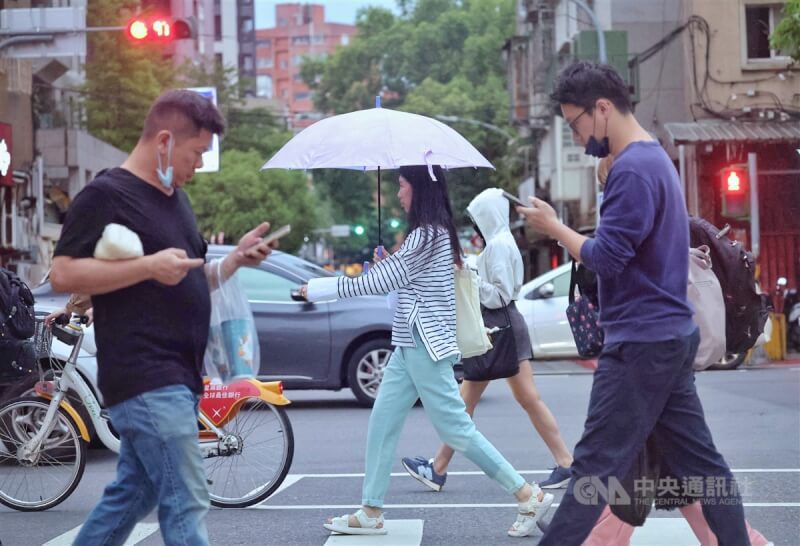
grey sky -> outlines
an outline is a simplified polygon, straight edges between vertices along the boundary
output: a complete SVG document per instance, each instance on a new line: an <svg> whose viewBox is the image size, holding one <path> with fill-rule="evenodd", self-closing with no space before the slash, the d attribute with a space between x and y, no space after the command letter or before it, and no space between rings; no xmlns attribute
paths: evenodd
<svg viewBox="0 0 800 546"><path fill-rule="evenodd" d="M378 6L386 8L398 13L396 0L317 0L309 3L324 5L327 22L354 24L357 10L362 7L371 6ZM272 0L255 0L255 10L256 28L270 28L275 26L275 4L291 2L279 2Z"/></svg>

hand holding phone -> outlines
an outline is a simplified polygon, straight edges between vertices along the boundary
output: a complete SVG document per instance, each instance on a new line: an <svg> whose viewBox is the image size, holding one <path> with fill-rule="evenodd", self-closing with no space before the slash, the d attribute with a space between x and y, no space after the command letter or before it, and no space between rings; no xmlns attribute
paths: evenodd
<svg viewBox="0 0 800 546"><path fill-rule="evenodd" d="M503 191L503 197L510 201L513 205L518 206L526 207L530 206L529 204L525 204L522 200L506 191Z"/></svg>
<svg viewBox="0 0 800 546"><path fill-rule="evenodd" d="M287 235L291 232L291 226L292 225L288 224L275 231L270 233L263 238L263 242L268 245L273 242Z"/></svg>

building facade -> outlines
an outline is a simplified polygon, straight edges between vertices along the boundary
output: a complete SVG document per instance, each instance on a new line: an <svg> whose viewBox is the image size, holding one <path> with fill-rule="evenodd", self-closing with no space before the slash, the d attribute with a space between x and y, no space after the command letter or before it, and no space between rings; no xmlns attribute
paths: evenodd
<svg viewBox="0 0 800 546"><path fill-rule="evenodd" d="M780 19L783 2L768 0L666 0L657 3L634 0L596 0L590 3L605 37L607 62L614 65L629 85L637 119L664 147L679 170L689 212L702 216L719 225L732 224L734 235L761 257L762 284L769 287L777 276L797 276L798 232L800 197L796 170L800 157L793 149L800 148L798 72L784 56L769 48L768 35ZM531 173L520 185L521 195L539 194L551 200L565 222L582 231L591 232L597 221L595 161L572 141L571 131L555 113L548 97L559 69L576 59L599 60L597 35L593 21L571 0L518 0L516 36L506 46L512 119L522 135L532 141ZM720 173L725 167L746 165L750 153L758 153L762 173L754 185L761 221L748 212L732 218L726 209ZM529 233L531 269L540 272L568 258L551 240Z"/></svg>
<svg viewBox="0 0 800 546"><path fill-rule="evenodd" d="M277 99L284 103L289 113L289 120L292 128L298 129L309 125L322 117L321 113L314 112L311 90L303 82L300 75L300 68L304 57L325 57L334 52L337 47L348 44L356 32L356 27L352 25L325 22L325 6L316 4L287 3L276 5L274 28L256 30L256 96Z"/></svg>

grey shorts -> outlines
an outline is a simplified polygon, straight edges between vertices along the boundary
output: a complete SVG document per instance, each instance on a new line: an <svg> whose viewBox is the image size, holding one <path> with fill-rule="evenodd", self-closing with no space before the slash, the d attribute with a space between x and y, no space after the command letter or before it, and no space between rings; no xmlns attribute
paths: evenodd
<svg viewBox="0 0 800 546"><path fill-rule="evenodd" d="M517 348L518 361L529 360L533 358L532 348L527 325L522 315L517 308L513 300L508 306L508 320L506 314L502 308L494 309L482 308L482 313L486 327L491 328L496 326L501 327L506 326L507 321L510 320Z"/></svg>

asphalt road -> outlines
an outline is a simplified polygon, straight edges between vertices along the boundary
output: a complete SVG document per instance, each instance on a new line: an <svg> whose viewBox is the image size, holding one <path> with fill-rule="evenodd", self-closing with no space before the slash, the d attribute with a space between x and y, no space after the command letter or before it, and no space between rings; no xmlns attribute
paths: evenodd
<svg viewBox="0 0 800 546"><path fill-rule="evenodd" d="M212 543L222 545L442 545L537 544L538 536L521 539L508 538L505 532L516 516L513 500L462 456L454 459L446 486L440 494L428 491L404 473L400 464L401 455L432 455L439 442L421 407L413 408L400 441L386 507L390 534L382 540L368 537L333 537L321 526L326 516L346 514L358 505L364 464L363 456L369 411L358 407L348 391L336 392L288 392L294 402L289 411L296 439L294 462L284 488L257 508L237 510L212 509L207 520ZM783 365L729 372L707 372L698 375L697 384L716 443L741 482L748 521L777 545L800 546L800 366ZM54 509L43 513L18 513L0 506L0 538L3 546L66 545L101 494L103 486L114 477L115 456L103 450L92 450L84 478L72 497ZM540 480L548 474L553 459L502 381L491 384L475 416L479 428L527 478ZM589 371L577 366L541 364L536 379L544 398L559 421L567 445L574 445L582 430L592 377ZM658 511L634 534L633 546L686 546L698 544L678 513ZM154 513L142 523L128 543L149 546L162 544Z"/></svg>

